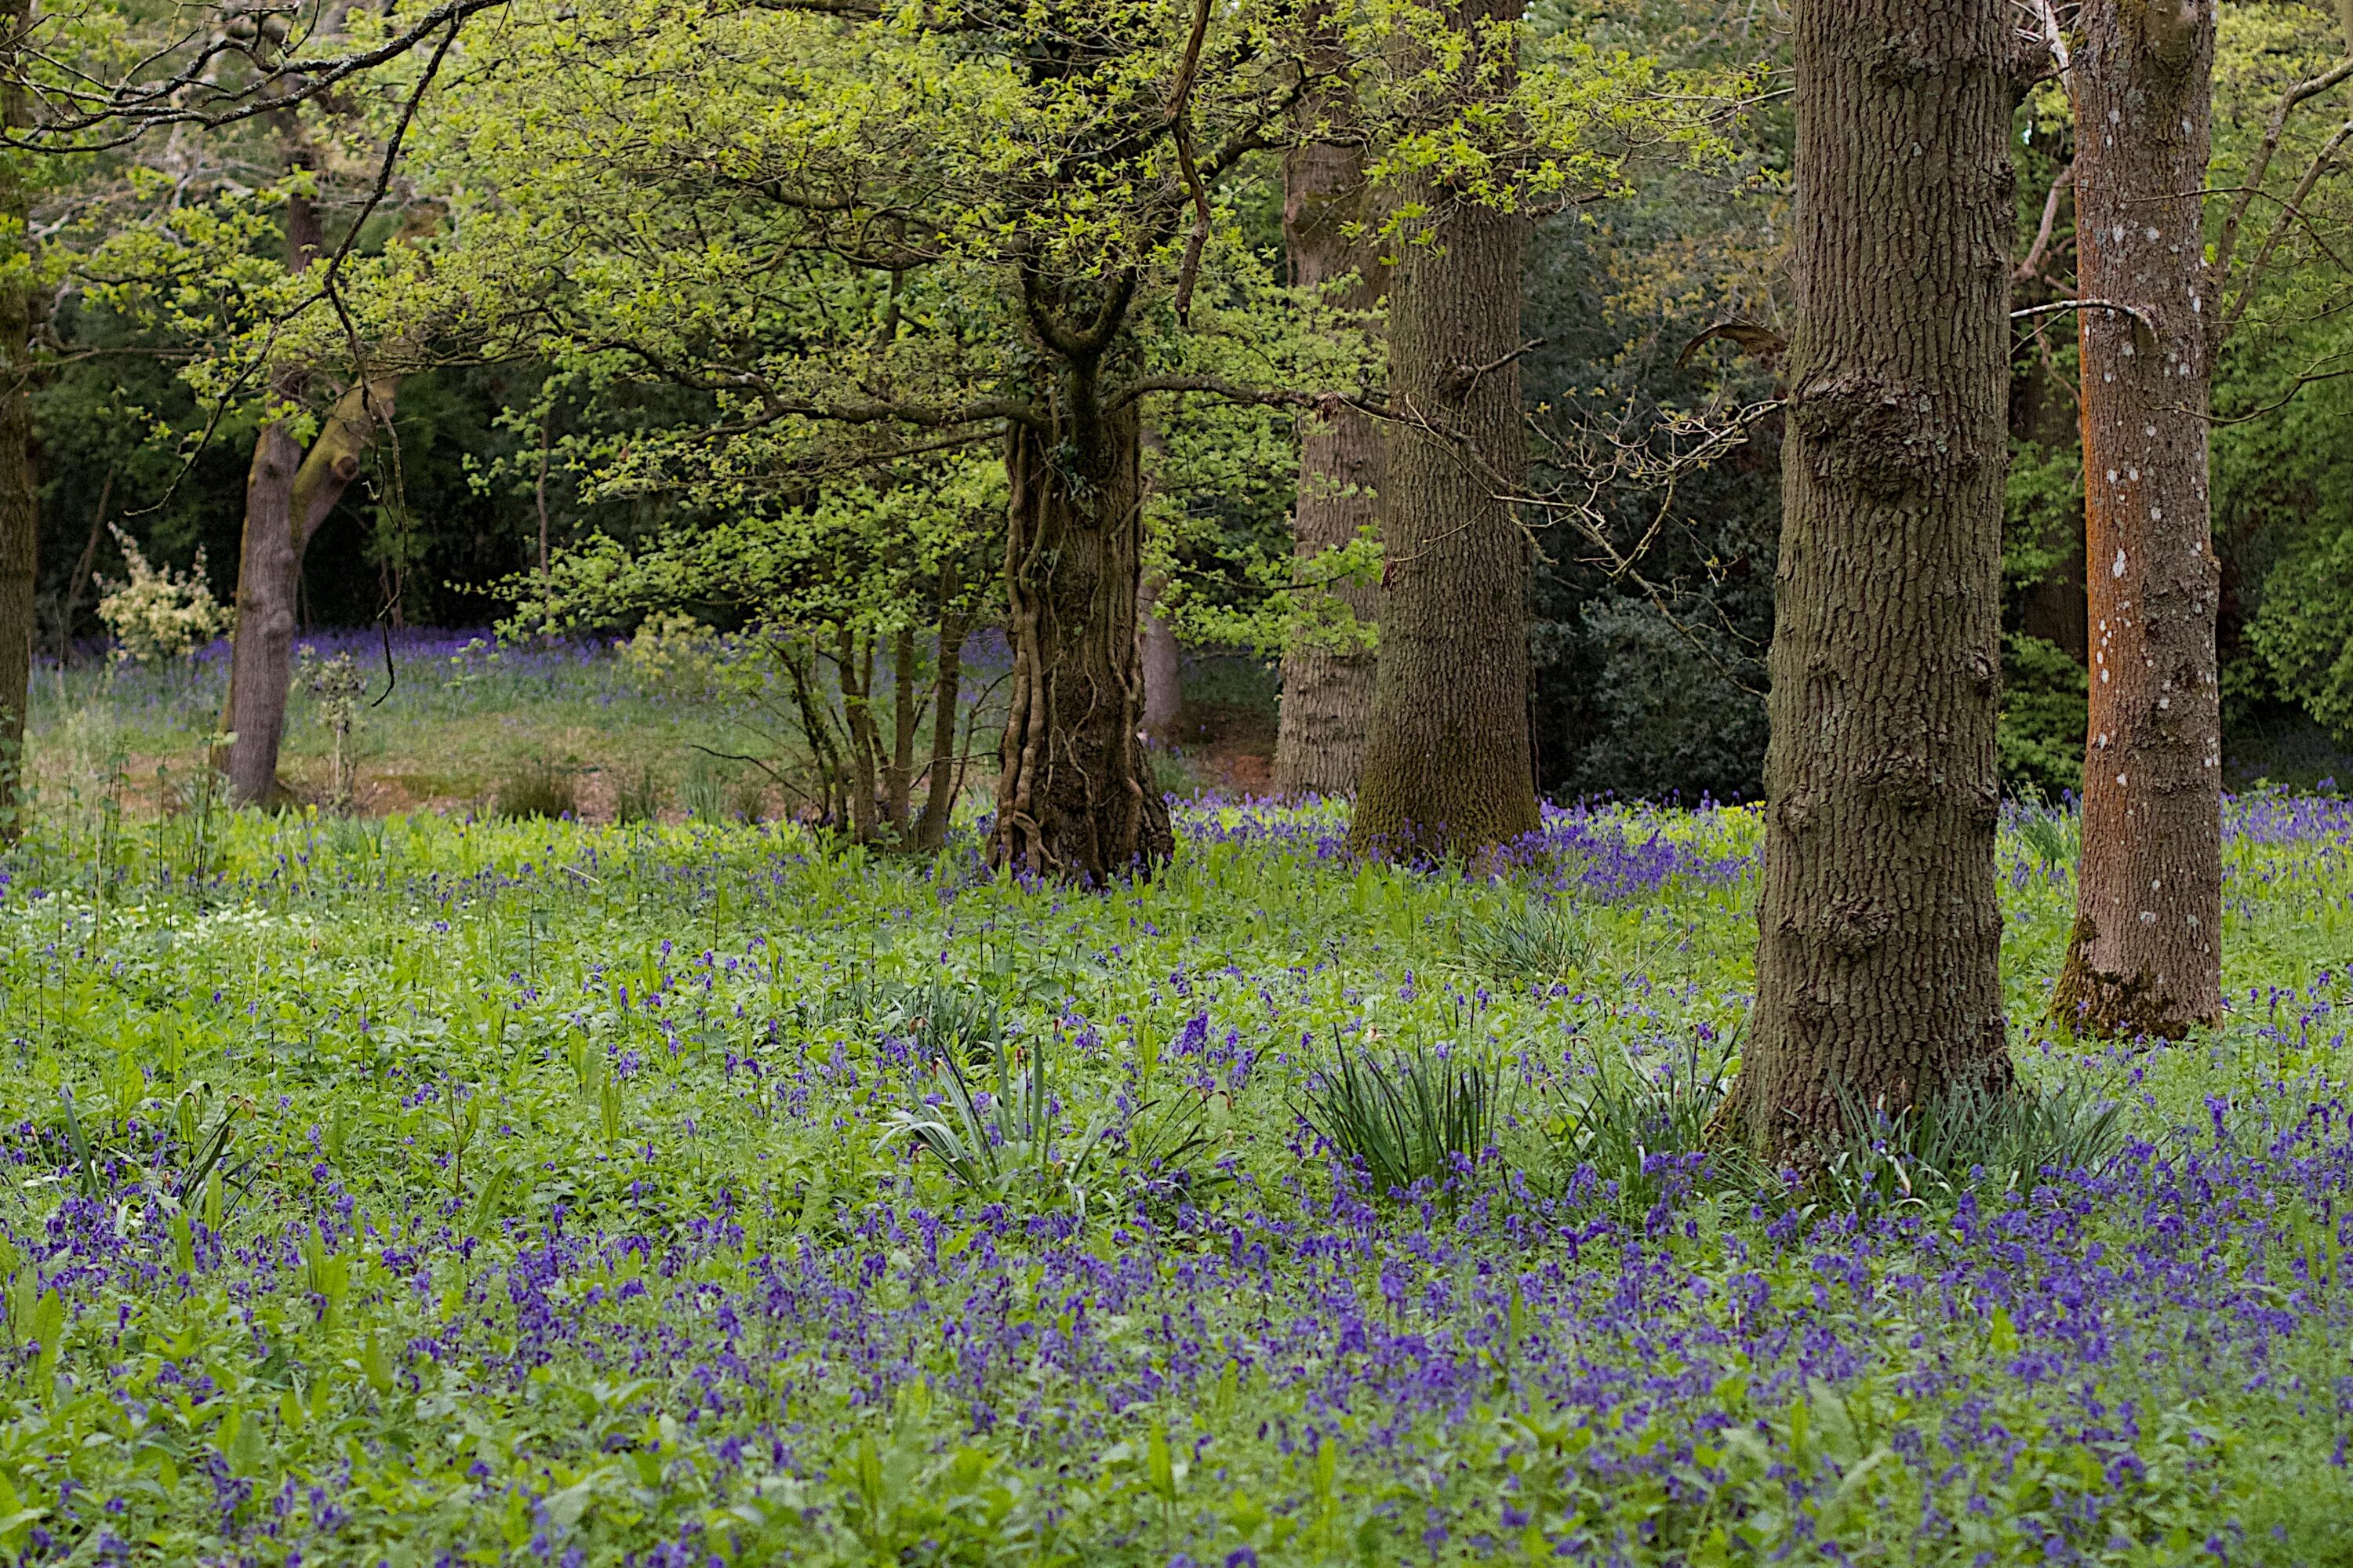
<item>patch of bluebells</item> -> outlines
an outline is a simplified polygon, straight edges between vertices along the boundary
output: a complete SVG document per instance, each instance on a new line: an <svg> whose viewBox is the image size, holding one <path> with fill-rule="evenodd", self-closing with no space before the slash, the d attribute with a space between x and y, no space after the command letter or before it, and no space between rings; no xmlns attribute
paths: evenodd
<svg viewBox="0 0 2353 1568"><path fill-rule="evenodd" d="M474 1257L430 1214L400 1224L463 1300L419 1302L447 1325L405 1344L382 1407L420 1419L435 1389L464 1387L475 1424L512 1423L509 1438L462 1461L474 1496L527 1499L546 1555L598 1533L546 1510L550 1474L581 1475L603 1458L657 1453L679 1490L639 1498L661 1530L691 1531L707 1510L775 1493L838 1498L859 1436L923 1388L934 1435L1050 1499L1096 1479L1143 1410L1170 1413L1222 1474L1285 1491L1299 1457L1335 1446L1351 1486L1372 1497L1411 1480L1440 1453L1472 1472L1422 1499L1427 1528L1446 1537L1535 1530L1555 1555L1611 1561L1632 1544L1649 1499L1676 1499L1683 1517L1830 1509L1863 1451L1806 1450L1789 1426L1801 1409L1867 1427L1902 1476L1903 1531L1933 1555L2010 1497L2021 1467L2067 1477L2063 1501L2034 1524L2040 1549L2069 1560L2138 1520L2159 1485L2187 1485L2216 1457L2211 1439L2168 1415L2187 1401L2242 1395L2292 1363L2292 1351L2353 1328L2336 1271L2353 1218L2353 1120L2334 1098L2288 1120L2135 1143L2105 1171L2050 1171L2032 1192L1933 1216L1830 1217L1703 1239L1695 1216L1636 1229L1508 1184L1469 1204L1375 1205L1344 1181L1306 1184L1221 1212L1117 1215L1105 1235L1064 1214L930 1209L903 1196L840 1210L814 1234L732 1193L661 1236L552 1224L514 1231L500 1262ZM381 1442L313 1470L297 1432L280 1432L292 1468L197 1449L222 1553L332 1550L370 1506L352 1471L395 1458ZM105 1309L125 1280L171 1301L139 1231L118 1232L105 1206L68 1204L40 1235L15 1237L78 1319ZM100 1348L84 1367L126 1404L178 1390L192 1409L217 1407L212 1375ZM301 1279L303 1239L290 1228L205 1281L252 1299ZM214 1350L234 1377L332 1378L301 1336ZM618 1424L524 1423L546 1387L629 1389ZM75 1514L95 1531L152 1510L152 1491L99 1466ZM1197 1520L1187 1541L1202 1562L1252 1546ZM2284 1218L2283 1203L2347 1216L2317 1239ZM455 1549L489 1544L486 1518L438 1521ZM671 1561L677 1536L634 1557ZM378 1310L400 1315L396 1283Z"/></svg>

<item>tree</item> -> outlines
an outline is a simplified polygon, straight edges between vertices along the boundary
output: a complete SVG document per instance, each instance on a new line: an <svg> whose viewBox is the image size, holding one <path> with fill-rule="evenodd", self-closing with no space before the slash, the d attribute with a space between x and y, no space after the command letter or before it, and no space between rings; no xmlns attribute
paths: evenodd
<svg viewBox="0 0 2353 1568"><path fill-rule="evenodd" d="M1174 850L1167 814L1137 735L1144 709L1137 633L1145 540L1141 428L1146 399L1191 396L1287 403L1308 397L1292 378L1288 298L1240 241L1215 182L1284 138L1293 89L1282 70L1283 9L1124 0L1124 4L841 15L617 8L527 27L443 138L468 277L529 280L489 286L555 357L597 376L662 377L710 398L709 448L757 429L797 441L807 474L889 461L899 451L992 447L1006 473L1005 621L1013 654L991 857L1023 873L1094 883L1155 864Z"/></svg>
<svg viewBox="0 0 2353 1568"><path fill-rule="evenodd" d="M2207 427L2212 356L2225 313L2206 265L2200 199L2207 175L2214 14L2210 0L2085 0L2065 79L2076 119L2075 190L2085 550L2092 670L2075 919L2052 1005L2054 1015L2093 1033L2142 1033L2169 1038L2220 1017L2221 712L2215 637L2221 583L2211 535Z"/></svg>
<svg viewBox="0 0 2353 1568"><path fill-rule="evenodd" d="M1475 853L1528 833L1539 824L1528 727L1525 630L1527 547L1511 498L1525 487L1519 387L1521 259L1529 217L1514 200L1483 197L1470 171L1436 157L1395 157L1399 168L1392 205L1422 223L1401 245L1388 285L1389 407L1382 488L1385 598L1373 711L1350 841L1358 851L1398 854ZM1440 96L1468 120L1506 116L1518 74L1518 6L1508 0L1451 0L1433 14L1437 37L1413 37L1408 70L1439 76Z"/></svg>
<svg viewBox="0 0 2353 1568"><path fill-rule="evenodd" d="M231 800L240 804L269 805L281 794L277 769L292 675L292 650L303 561L311 541L356 473L380 427L390 428L396 378L364 377L334 401L307 453L301 440L301 400L311 387L312 369L297 358L281 358L267 366L271 408L258 429L247 481L231 644L230 675L221 722ZM284 221L287 271L298 281L323 264L324 236L311 190L317 161L291 108L275 118L289 176Z"/></svg>
<svg viewBox="0 0 2353 1568"><path fill-rule="evenodd" d="M306 452L295 433L291 415L269 419L259 429L248 480L232 638L230 678L222 715L231 799L240 804L269 805L281 793L276 773L292 673L292 651L304 556L316 534L359 471L361 460L393 417L397 376L381 376L360 381L336 399ZM298 396L300 373L290 373L280 389Z"/></svg>
<svg viewBox="0 0 2353 1568"><path fill-rule="evenodd" d="M1382 460L1379 429L1364 410L1341 403L1308 420L1303 435L1293 526L1297 587L1303 594L1328 595L1346 615L1339 629L1293 638L1284 651L1273 784L1279 794L1349 794L1356 789L1371 716L1375 663L1365 635L1377 620L1377 589L1345 579L1328 581L1328 554L1374 532ZM1385 279L1370 210L1356 88L1327 28L1305 64L1312 86L1301 96L1299 141L1284 155L1283 231L1293 285L1319 291L1355 315L1378 309Z"/></svg>
<svg viewBox="0 0 2353 1568"><path fill-rule="evenodd" d="M13 840L20 826L18 810L34 638L39 515L31 413L31 384L34 376L30 205L22 153L0 148L0 843ZM30 0L11 0L0 13L0 122L12 131L28 124L30 104L22 79L22 50L32 19Z"/></svg>
<svg viewBox="0 0 2353 1568"><path fill-rule="evenodd" d="M337 292L339 273L361 228L384 196L416 107L467 18L492 0L446 0L420 16L353 17L346 5L312 16L224 4L167 17L117 18L116 36L67 34L90 48L87 58L44 58L45 72L30 87L41 110L8 118L7 144L56 154L87 154L129 148L154 130L222 132L266 122L283 164L285 270L296 286L266 291L221 307L234 342L227 359L245 363L221 390L212 425L253 378L260 381L266 406L248 473L231 680L224 713L232 796L241 802L262 803L277 793L276 763L291 669L291 641L303 551L352 479L377 426L389 427L394 377L371 371L350 309ZM330 258L312 189L318 161L301 114L312 103L347 113L359 106L348 89L430 43L429 58L406 95L369 195ZM332 312L353 353L353 378L324 418L319 442L305 455L297 434L315 366L280 344L299 334L300 318ZM173 315L190 316L189 300L207 292L169 269L144 281ZM114 279L116 291L138 293L139 281ZM12 672L0 658L0 691L7 690ZM194 250L174 238L163 250ZM217 270L206 281L228 281Z"/></svg>
<svg viewBox="0 0 2353 1568"><path fill-rule="evenodd" d="M2007 1083L1993 853L1999 803L1995 772L2010 215L2009 8L2001 0L1800 0L1793 11L1796 83L1795 327L1788 357L1783 525L1771 677L1756 999L1741 1073L1725 1110L1725 1132L1769 1156L1799 1156L1841 1130L1843 1094L1898 1116L1948 1091Z"/></svg>

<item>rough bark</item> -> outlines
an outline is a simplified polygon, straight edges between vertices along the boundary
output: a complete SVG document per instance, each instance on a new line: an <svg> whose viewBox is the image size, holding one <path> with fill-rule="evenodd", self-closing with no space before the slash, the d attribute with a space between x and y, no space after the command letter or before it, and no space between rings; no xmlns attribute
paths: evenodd
<svg viewBox="0 0 2353 1568"><path fill-rule="evenodd" d="M1756 1003L1742 1071L1725 1111L1727 1130L1763 1154L1801 1160L1841 1133L1842 1094L1897 1115L1954 1088L2007 1083L1993 853L1999 800L1995 768L2011 179L2007 161L2009 10L2003 0L1799 0L1794 16L1796 80L1795 313L1771 689Z"/></svg>
<svg viewBox="0 0 2353 1568"><path fill-rule="evenodd" d="M993 863L1092 885L1150 869L1174 852L1169 816L1138 734L1143 695L1137 634L1142 537L1142 481L1136 403L1106 410L1091 375L1072 374L1058 399L1068 427L1050 435L1020 422L1009 427L1007 464L1010 491L1005 577L1014 662L992 845Z"/></svg>
<svg viewBox="0 0 2353 1568"><path fill-rule="evenodd" d="M2206 276L2199 191L2206 179L2214 16L2210 0L2087 0L2070 79L2077 128L2078 289L2082 297L2134 308L2079 312L2091 677L2076 918L2052 1004L2054 1016L2089 1033L2175 1037L2221 1018L2220 717L2216 635L2221 577L2211 543L2207 436L2213 295Z"/></svg>
<svg viewBox="0 0 2353 1568"><path fill-rule="evenodd" d="M1305 643L1284 652L1274 775L1275 790L1283 795L1353 793L1358 785L1371 715L1377 667L1373 652ZM1353 144L1317 140L1293 149L1285 156L1284 233L1293 284L1323 291L1332 302L1350 311L1369 312L1380 304L1384 278L1376 246L1363 232L1349 233L1368 216L1362 148ZM1376 521L1377 493L1381 480L1381 440L1372 419L1355 408L1342 408L1311 421L1303 432L1294 522L1294 555L1303 581L1316 555L1349 543ZM1354 122L1353 85L1336 76L1324 90L1306 96L1300 114L1307 125L1345 128ZM1359 623L1369 627L1378 622L1378 589L1345 584L1318 591L1342 602Z"/></svg>
<svg viewBox="0 0 2353 1568"><path fill-rule="evenodd" d="M226 758L232 799L242 804L269 804L278 796L277 769L286 712L302 559L308 545L356 473L381 425L392 417L397 382L386 376L348 391L332 407L306 456L282 421L262 427L249 469L224 729L233 736Z"/></svg>
<svg viewBox="0 0 2353 1568"><path fill-rule="evenodd" d="M1384 442L1385 595L1374 705L1351 835L1358 853L1475 856L1538 826L1527 719L1526 546L1512 506L1497 497L1521 489L1525 471L1519 385L1521 265L1527 219L1463 198L1418 172L1400 179L1398 201L1432 212L1436 243L1405 245L1389 282L1389 394L1396 418ZM1447 7L1450 23L1465 32L1520 15L1511 0L1470 0ZM1511 84L1497 79L1471 90L1503 94Z"/></svg>
<svg viewBox="0 0 2353 1568"><path fill-rule="evenodd" d="M29 699L37 567L38 522L37 480L31 412L33 304L25 254L29 245L28 198L19 152L0 153L0 842L12 841L20 830L19 789ZM30 103L20 79L17 44L32 22L30 0L8 0L0 9L0 117L12 129L31 124Z"/></svg>

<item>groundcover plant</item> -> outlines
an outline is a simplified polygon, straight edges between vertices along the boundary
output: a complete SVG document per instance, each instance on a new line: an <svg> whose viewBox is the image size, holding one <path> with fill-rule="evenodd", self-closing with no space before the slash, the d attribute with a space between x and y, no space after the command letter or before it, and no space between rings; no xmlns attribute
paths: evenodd
<svg viewBox="0 0 2353 1568"><path fill-rule="evenodd" d="M1559 810L1499 875L1350 861L1345 809L1207 800L1179 808L1180 854L1156 880L1090 895L992 876L972 834L922 860L832 849L795 827L182 816L39 821L0 874L5 1381L0 1381L0 1547L20 1563L1072 1563L2327 1562L2353 1559L2346 1234L2353 1126L2342 1086L2353 946L2353 811L2335 800L2261 796L2228 810L2229 1021L2188 1045L2083 1047L2033 1030L2073 907L2064 822L2015 812L2002 835L2010 1014L2031 1113L1899 1124L1856 1106L1852 1146L1800 1188L1707 1152L1705 1115L1737 1051L1749 978L1756 819L1744 809Z"/></svg>

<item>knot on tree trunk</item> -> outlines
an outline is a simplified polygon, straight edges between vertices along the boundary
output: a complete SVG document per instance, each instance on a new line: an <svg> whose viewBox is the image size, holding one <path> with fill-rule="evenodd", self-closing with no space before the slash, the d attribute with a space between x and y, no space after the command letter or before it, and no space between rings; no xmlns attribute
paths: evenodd
<svg viewBox="0 0 2353 1568"><path fill-rule="evenodd" d="M2177 69L2187 65L2196 51L2205 17L2203 9L2208 0L2142 0L2141 33L2145 44L2150 54L2167 68Z"/></svg>
<svg viewBox="0 0 2353 1568"><path fill-rule="evenodd" d="M1878 946L1886 937L1894 923L1893 914L1877 899L1865 897L1835 901L1830 907L1822 927L1825 939L1834 951L1849 956L1858 955Z"/></svg>
<svg viewBox="0 0 2353 1568"><path fill-rule="evenodd" d="M1862 375L1803 382L1793 391L1788 414L1793 429L1808 443L1811 472L1823 481L1854 483L1874 499L1892 500L1911 493L1937 480L1967 477L1979 467L1981 459L1958 422L1926 390L1888 386Z"/></svg>

